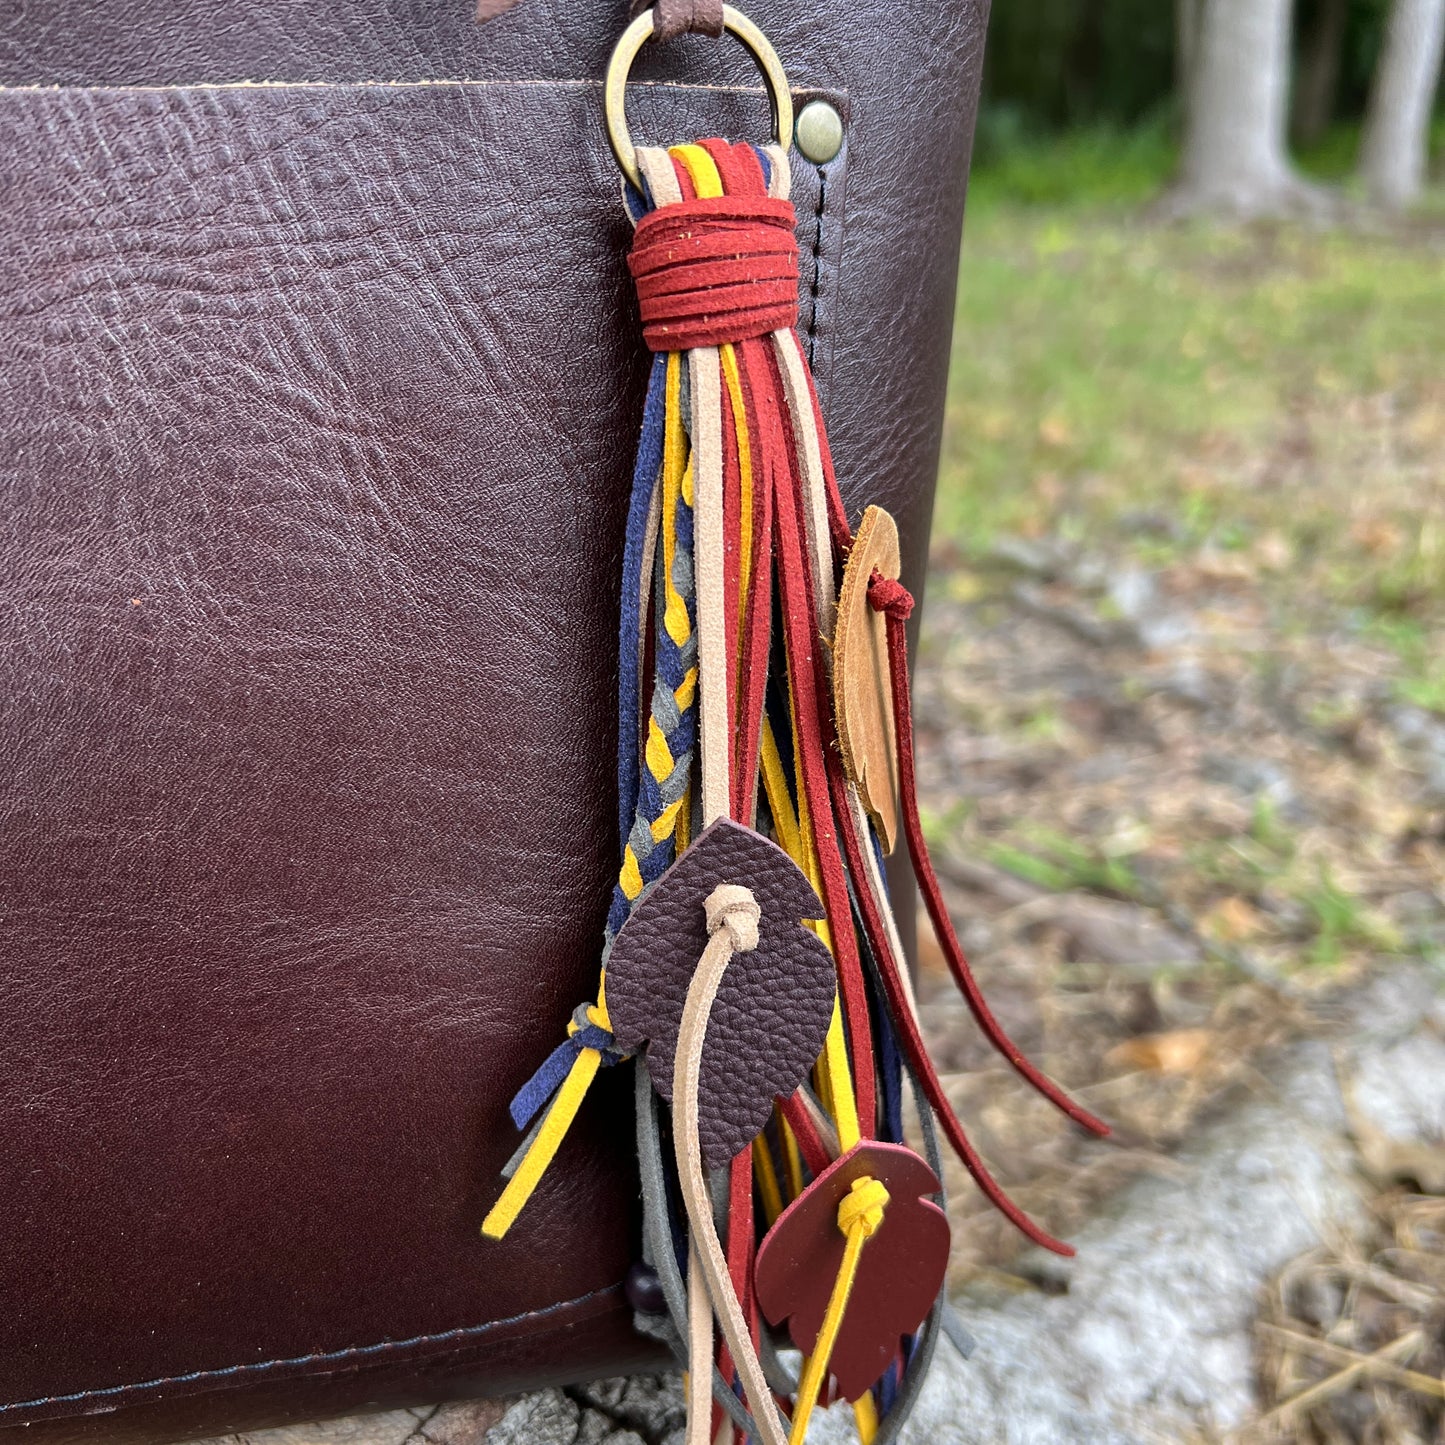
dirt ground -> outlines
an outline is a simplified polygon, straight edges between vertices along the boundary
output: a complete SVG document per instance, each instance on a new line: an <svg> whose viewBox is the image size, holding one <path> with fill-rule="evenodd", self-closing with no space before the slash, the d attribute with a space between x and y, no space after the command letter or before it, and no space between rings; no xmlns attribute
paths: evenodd
<svg viewBox="0 0 1445 1445"><path fill-rule="evenodd" d="M1065 1237L1139 1171L1170 1171L1172 1152L1204 1118L1217 1116L1278 1047L1316 1029L1319 1001L1399 959L1445 958L1445 717L1400 695L1398 653L1260 559L1204 545L1152 567L1142 563L1131 535L1082 543L1048 534L1003 536L971 557L945 539L934 552L915 700L927 821L957 924L990 999L1024 1049L1116 1127L1112 1141L1088 1140L1024 1087L975 1032L923 928L924 1000L931 1042L958 1109L995 1172L1024 1207ZM1263 1424L1255 1439L1408 1441L1441 1437L1445 1253L1445 1169L1382 1170L1375 1238L1339 1242L1290 1268L1260 1307L1259 1351L1262 1397L1273 1405L1316 1392ZM954 1283L1024 1288L1013 1272L1024 1242L956 1171ZM1138 528L1168 527L1163 517L1137 519Z"/></svg>

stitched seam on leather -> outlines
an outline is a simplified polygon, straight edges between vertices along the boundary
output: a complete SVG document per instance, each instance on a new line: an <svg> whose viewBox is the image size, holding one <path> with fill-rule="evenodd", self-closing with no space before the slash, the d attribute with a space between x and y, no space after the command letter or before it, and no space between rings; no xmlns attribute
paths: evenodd
<svg viewBox="0 0 1445 1445"><path fill-rule="evenodd" d="M380 90L468 88L581 88L601 90L605 82L589 78L547 79L498 79L438 78L403 81L366 80L338 81L287 80L283 81L201 81L154 85L97 84L77 85L26 84L0 87L0 96L37 93L59 95L71 92L163 94L197 90L277 91L291 89ZM631 87L726 94L768 96L766 87L695 82L635 81Z"/></svg>
<svg viewBox="0 0 1445 1445"><path fill-rule="evenodd" d="M616 1291L620 1286L613 1284L540 1309L471 1326L410 1338L305 1355L196 1371L117 1386L99 1388L0 1405L0 1416L47 1405L76 1403L143 1391L167 1385L209 1380L227 1380L275 1368L367 1358L413 1346L476 1339L498 1328L531 1320L541 1320Z"/></svg>
<svg viewBox="0 0 1445 1445"><path fill-rule="evenodd" d="M821 280L821 255L823 239L823 225L827 193L827 171L825 165L818 168L819 183L817 204L815 210L815 238L813 248L813 278L811 286L811 302L808 329L808 359L810 370L814 364Z"/></svg>

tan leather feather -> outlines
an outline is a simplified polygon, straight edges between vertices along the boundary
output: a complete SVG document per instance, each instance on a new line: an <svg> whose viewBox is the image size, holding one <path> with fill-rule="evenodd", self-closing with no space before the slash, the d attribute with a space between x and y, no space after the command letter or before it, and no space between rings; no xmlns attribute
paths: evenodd
<svg viewBox="0 0 1445 1445"><path fill-rule="evenodd" d="M870 506L864 513L845 567L835 624L833 690L837 730L845 768L876 825L885 853L892 853L898 833L898 762L885 618L868 604L868 584L874 571L896 581L901 567L898 531L892 516L880 507Z"/></svg>

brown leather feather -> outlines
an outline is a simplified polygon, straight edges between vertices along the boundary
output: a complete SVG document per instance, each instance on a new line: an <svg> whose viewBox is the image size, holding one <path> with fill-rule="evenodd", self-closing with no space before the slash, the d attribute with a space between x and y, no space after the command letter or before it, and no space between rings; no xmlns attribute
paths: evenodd
<svg viewBox="0 0 1445 1445"><path fill-rule="evenodd" d="M833 1011L836 986L832 956L817 935L801 926L800 919L823 916L823 906L807 879L780 847L744 826L725 820L712 824L642 898L617 937L607 962L606 993L614 1034L621 1047L634 1050L647 1042L652 1075L659 1093L670 1100L674 1053L688 986L708 940L704 901L720 883L749 887L761 908L760 939L756 949L735 956L719 989L708 1028L701 1073L699 1134L702 1151L711 1166L722 1167L763 1129L776 1096L789 1096L800 1086L819 1055Z"/></svg>

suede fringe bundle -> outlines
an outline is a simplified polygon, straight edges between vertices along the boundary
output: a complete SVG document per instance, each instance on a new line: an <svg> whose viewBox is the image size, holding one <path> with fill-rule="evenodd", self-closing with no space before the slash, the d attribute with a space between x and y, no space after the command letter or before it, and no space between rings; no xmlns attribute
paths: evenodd
<svg viewBox="0 0 1445 1445"><path fill-rule="evenodd" d="M801 1441L812 1410L835 1390L850 1401L865 1443L894 1438L948 1315L941 1288L947 1250L932 1119L990 1200L1036 1243L1069 1254L1009 1199L975 1153L926 1054L883 872L879 828L839 743L831 652L841 579L854 545L796 323L797 255L787 159L780 149L711 141L637 153L647 194L627 193L636 230L630 261L653 362L627 524L619 651L618 874L605 927L597 1002L578 1007L566 1037L517 1096L511 1112L524 1137L483 1233L505 1236L555 1156L596 1073L648 1045L637 1058L638 1144L646 1207L645 1250L667 1309L638 1315L639 1326L671 1342L689 1371L689 1445L744 1436L774 1445ZM922 837L914 780L905 624L913 601L898 579L874 570L860 580L887 636L881 684L891 696L898 815L929 915L958 985L985 1034L1022 1076L1082 1126L1108 1132L1024 1060L984 1003L950 923ZM691 949L668 1019L637 1026L608 1007L608 962L634 935L655 952L675 916L678 945ZM746 984L766 967L811 969L824 959L822 1014L781 989ZM761 1103L757 1133L724 1163L708 1159L723 1131L719 1109L734 1120ZM787 1060L766 1057L787 1039L806 1041L806 1074L772 1096ZM925 1124L926 1163L902 1146L905 1084ZM784 1325L805 1357L795 1381L777 1355ZM773 844L802 878L774 888ZM714 1057L725 1028L729 1063Z"/></svg>

